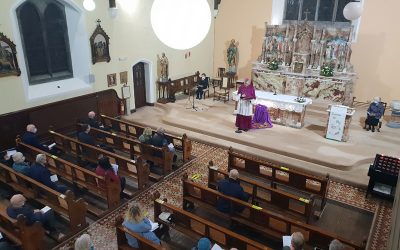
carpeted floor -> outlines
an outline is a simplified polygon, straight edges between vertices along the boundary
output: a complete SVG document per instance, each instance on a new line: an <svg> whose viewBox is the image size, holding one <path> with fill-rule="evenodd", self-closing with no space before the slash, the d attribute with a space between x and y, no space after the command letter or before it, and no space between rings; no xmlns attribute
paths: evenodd
<svg viewBox="0 0 400 250"><path fill-rule="evenodd" d="M126 204L116 210L110 214L89 226L87 232L92 235L93 242L96 249L108 249L117 249L114 223L116 218L124 214L129 204L135 203L140 204L149 214L151 218L153 215L153 205L152 194L156 191L160 192L162 198L167 198L167 201L180 207L182 202L182 186L180 180L183 174L187 173L189 176L200 173L201 177L195 181L206 184L207 180L207 165L210 160L223 169L227 170L227 152L225 149L194 141L192 154L195 158L191 161L165 178L163 181L155 184ZM329 199L341 203L371 212L376 213L376 218L372 226L371 243L369 249L376 250L385 249L385 245L389 235L389 231L391 214L391 203L384 202L373 198L365 199L365 190L350 185L332 181L329 190ZM69 249L73 245L74 239L72 239L60 248L63 249ZM329 216L327 213L322 216ZM193 246L188 246L188 250ZM345 221L342 226L345 226Z"/></svg>

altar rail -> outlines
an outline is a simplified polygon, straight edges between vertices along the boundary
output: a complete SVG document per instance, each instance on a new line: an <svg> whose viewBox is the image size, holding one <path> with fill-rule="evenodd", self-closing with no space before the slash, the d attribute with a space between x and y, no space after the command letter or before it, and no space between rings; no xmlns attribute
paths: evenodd
<svg viewBox="0 0 400 250"><path fill-rule="evenodd" d="M329 185L329 174L324 177L313 176L307 173L281 166L274 165L265 161L263 161L241 154L234 152L232 146L228 152L228 171L235 169L253 174L271 182L271 186L275 188L277 187L277 183L303 191L317 196L321 198L321 210L320 215L323 212L326 202Z"/></svg>
<svg viewBox="0 0 400 250"><path fill-rule="evenodd" d="M145 128L144 126L131 122L107 116L102 114L101 116L102 122L105 126L120 133L136 138L138 138L143 132ZM165 133L164 135L174 146L176 150L181 150L183 153L183 160L186 164L191 159L192 142L188 138L186 134L184 134L181 136L176 136L171 134ZM154 129L152 132L154 134L157 132Z"/></svg>
<svg viewBox="0 0 400 250"><path fill-rule="evenodd" d="M199 71L196 74L185 77L179 78L174 80L170 80L166 82L157 82L158 88L158 99L157 101L161 103L174 102L175 100L175 94L178 92L182 91L186 92L197 86L198 79L199 75Z"/></svg>
<svg viewBox="0 0 400 250"><path fill-rule="evenodd" d="M51 126L58 131L63 131L75 128L75 124L78 119L87 119L87 115L89 111L93 111L114 117L119 115L120 105L122 101L118 96L114 89L107 90L80 96L31 108L25 109L18 111L0 115L0 132L1 136L0 145L0 150L4 150L15 146L15 138L26 131L26 124L35 124L38 129L38 136L43 137L47 135L47 129Z"/></svg>

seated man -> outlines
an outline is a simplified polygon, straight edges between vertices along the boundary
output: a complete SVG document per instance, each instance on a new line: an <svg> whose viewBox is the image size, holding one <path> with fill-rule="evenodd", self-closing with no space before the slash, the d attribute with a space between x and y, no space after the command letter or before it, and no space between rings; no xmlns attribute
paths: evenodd
<svg viewBox="0 0 400 250"><path fill-rule="evenodd" d="M26 216L27 224L30 225L37 221L41 222L47 233L57 234L57 239L61 239L65 236L57 230L55 226L54 215L53 211L51 209L44 213L40 209L35 209L25 204L26 200L24 196L20 194L15 194L17 195L12 196L10 200L10 204L7 208L7 215L15 220L19 214Z"/></svg>
<svg viewBox="0 0 400 250"><path fill-rule="evenodd" d="M24 155L20 152L16 152L12 157L12 158L14 162L12 166L13 169L18 172L28 176L30 175L30 167L29 163L25 161L25 159Z"/></svg>
<svg viewBox="0 0 400 250"><path fill-rule="evenodd" d="M96 145L96 141L94 137L89 134L91 127L90 125L86 124L85 123L82 127L82 131L78 133L78 139L80 142L94 146L98 146L100 145Z"/></svg>
<svg viewBox="0 0 400 250"><path fill-rule="evenodd" d="M104 129L104 125L99 121L95 119L96 115L96 113L94 111L90 111L88 114L88 118L86 122L88 124L92 127L95 128L100 129Z"/></svg>
<svg viewBox="0 0 400 250"><path fill-rule="evenodd" d="M208 78L207 78L205 73L202 73L200 80L200 81L197 86L196 95L196 99L202 99L203 94L203 90L207 88L208 88L209 85Z"/></svg>
<svg viewBox="0 0 400 250"><path fill-rule="evenodd" d="M46 147L40 143L38 138L36 134L37 133L37 129L35 125L34 124L30 124L26 126L26 131L23 135L22 138L22 142L37 148L47 152L49 151L49 148Z"/></svg>
<svg viewBox="0 0 400 250"><path fill-rule="evenodd" d="M379 121L383 115L384 111L384 107L382 103L381 102L381 98L379 97L375 97L373 101L370 105L367 111L367 117L365 121L365 124L364 129L368 130L367 131L371 130L373 132L375 132L375 126L377 126L379 122Z"/></svg>
<svg viewBox="0 0 400 250"><path fill-rule="evenodd" d="M11 167L13 163L13 161L10 155L7 154L7 151L3 151L1 152L0 153L0 163L1 163L7 166Z"/></svg>
<svg viewBox="0 0 400 250"><path fill-rule="evenodd" d="M46 155L42 154L38 154L36 157L36 162L31 166L30 173L30 177L35 180L61 193L65 193L66 192L68 188L65 186L57 182L53 182L50 177L52 176L51 172L46 168L47 158L46 160Z"/></svg>
<svg viewBox="0 0 400 250"><path fill-rule="evenodd" d="M155 146L156 147L162 147L165 145L169 145L170 143L165 136L165 129L160 127L161 128L158 128L156 132L153 136L151 140L151 145ZM155 152L155 156L160 157L161 157L160 152ZM173 161L176 162L177 158L176 154L174 154ZM171 148L169 149L171 152L175 152L175 148Z"/></svg>
<svg viewBox="0 0 400 250"><path fill-rule="evenodd" d="M329 250L344 250L345 248L345 247L339 240L336 239L332 240L332 241L329 246Z"/></svg>
<svg viewBox="0 0 400 250"><path fill-rule="evenodd" d="M218 181L218 185L217 187L218 191L219 191L225 195L233 197L247 202L249 198L249 194L245 193L238 180L237 179L239 178L239 174L237 170L236 169L232 169L229 173L229 178ZM231 212L231 202L228 200L220 198L217 202L217 209L222 212L227 213ZM242 212L244 208L242 207L235 207L234 210L238 212Z"/></svg>
<svg viewBox="0 0 400 250"><path fill-rule="evenodd" d="M284 250L303 250L304 246L304 237L301 232L294 232L291 236L291 244L289 248L289 246L285 246L281 249Z"/></svg>

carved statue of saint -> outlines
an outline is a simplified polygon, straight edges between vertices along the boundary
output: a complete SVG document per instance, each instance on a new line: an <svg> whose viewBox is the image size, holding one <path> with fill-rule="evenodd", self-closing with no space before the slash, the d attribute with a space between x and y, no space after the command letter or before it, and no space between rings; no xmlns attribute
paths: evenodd
<svg viewBox="0 0 400 250"><path fill-rule="evenodd" d="M235 43L235 41L236 40L232 39L230 44L227 50L228 71L228 72L235 73L236 73L237 59L238 49Z"/></svg>
<svg viewBox="0 0 400 250"><path fill-rule="evenodd" d="M162 57L160 59L160 69L161 67L160 76L160 81L168 81L168 69L169 65L168 59L165 54L166 53L162 53Z"/></svg>

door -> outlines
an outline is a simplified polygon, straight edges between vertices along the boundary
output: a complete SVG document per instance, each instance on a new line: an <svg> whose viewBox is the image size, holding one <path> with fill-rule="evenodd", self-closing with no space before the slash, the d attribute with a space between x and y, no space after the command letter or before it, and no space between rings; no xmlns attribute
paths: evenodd
<svg viewBox="0 0 400 250"><path fill-rule="evenodd" d="M146 105L146 96L145 79L144 62L140 62L133 66L133 80L134 88L135 104L135 108L137 109Z"/></svg>

